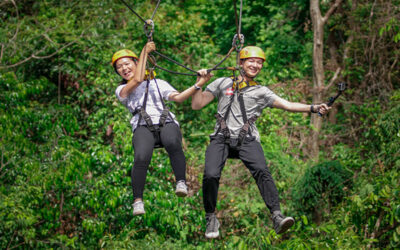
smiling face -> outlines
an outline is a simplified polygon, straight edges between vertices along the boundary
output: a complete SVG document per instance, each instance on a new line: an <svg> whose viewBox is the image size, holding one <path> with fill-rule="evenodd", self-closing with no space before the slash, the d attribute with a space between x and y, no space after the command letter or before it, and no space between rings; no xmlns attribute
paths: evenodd
<svg viewBox="0 0 400 250"><path fill-rule="evenodd" d="M136 68L136 63L132 58L128 57L118 59L115 63L115 68L119 75L123 77L123 79L127 80L127 81L133 78Z"/></svg>
<svg viewBox="0 0 400 250"><path fill-rule="evenodd" d="M251 79L252 79L258 75L258 74L261 70L262 69L264 60L260 58L257 58L253 57L251 58L245 59L240 61L241 66L244 71L246 76Z"/></svg>

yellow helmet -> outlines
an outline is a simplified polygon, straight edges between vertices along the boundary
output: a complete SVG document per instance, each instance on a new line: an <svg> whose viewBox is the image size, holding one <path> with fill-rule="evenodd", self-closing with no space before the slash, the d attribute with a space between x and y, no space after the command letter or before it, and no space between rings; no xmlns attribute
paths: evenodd
<svg viewBox="0 0 400 250"><path fill-rule="evenodd" d="M114 63L121 58L127 57L131 57L135 59L138 59L137 55L132 51L127 49L122 49L124 50L117 51L112 57L112 64L114 67Z"/></svg>
<svg viewBox="0 0 400 250"><path fill-rule="evenodd" d="M260 48L255 46L247 46L241 50L239 55L240 59L255 58L260 58L264 60L266 59L264 51Z"/></svg>

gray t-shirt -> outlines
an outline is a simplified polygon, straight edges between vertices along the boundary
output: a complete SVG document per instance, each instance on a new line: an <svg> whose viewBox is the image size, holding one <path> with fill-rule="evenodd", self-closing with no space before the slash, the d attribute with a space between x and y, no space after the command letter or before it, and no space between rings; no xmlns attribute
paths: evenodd
<svg viewBox="0 0 400 250"><path fill-rule="evenodd" d="M150 80L148 98L147 97L146 111L151 118L153 124L159 124L160 117L162 113L163 109L162 103L157 89L157 85L158 85L161 95L164 100L168 100L170 94L176 91L169 83L160 79ZM119 100L123 105L127 107L130 112L133 113L137 107L142 106L144 100L147 81L143 81L128 97L124 98L120 97L120 92L126 84L119 85L116 90L116 95ZM134 115L130 122L132 126L132 131L135 131L139 118L139 114ZM176 121L175 116L171 111L170 113L173 119L172 121L168 115L167 122L175 122L179 127L179 123ZM140 125L146 125L145 121L141 119Z"/></svg>
<svg viewBox="0 0 400 250"><path fill-rule="evenodd" d="M244 123L243 120L239 101L237 95L232 87L234 81L230 78L218 78L207 86L206 90L212 93L218 100L218 112L223 118L230 104L231 98L234 98L226 122L227 126L229 129L231 138L237 138ZM272 107L272 105L277 96L268 88L260 85L252 86L242 89L244 103L247 119L248 119L255 115L260 116L264 108L268 107ZM253 122L249 130L253 136L255 136L256 140L260 141L259 131ZM219 127L218 123L216 123L213 135L216 135Z"/></svg>

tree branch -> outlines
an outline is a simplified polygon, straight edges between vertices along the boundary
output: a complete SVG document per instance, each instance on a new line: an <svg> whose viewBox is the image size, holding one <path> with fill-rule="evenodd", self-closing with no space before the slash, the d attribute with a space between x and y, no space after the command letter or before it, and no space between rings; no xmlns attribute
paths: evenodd
<svg viewBox="0 0 400 250"><path fill-rule="evenodd" d="M77 42L77 40L76 40L67 44L60 48L59 48L54 52L48 55L44 56L40 56L36 55L36 54L40 53L46 49L47 47L48 46L43 47L39 52L28 57L21 61L11 65L1 66L0 65L0 69L6 69L13 68L22 64L32 59L46 59L52 57L67 47L68 47Z"/></svg>
<svg viewBox="0 0 400 250"><path fill-rule="evenodd" d="M384 210L381 210L378 218L375 224L375 226L370 238L371 240L375 239L377 234L379 230L380 225L384 215ZM367 249L371 249L372 243L372 242L367 245Z"/></svg>
<svg viewBox="0 0 400 250"><path fill-rule="evenodd" d="M2 61L4 48L4 44L1 44L0 58L0 64Z"/></svg>
<svg viewBox="0 0 400 250"><path fill-rule="evenodd" d="M35 56L36 55L32 54L31 56L24 59L23 60L16 63L12 65L4 66L0 66L0 69L6 69L15 67L20 65L32 59L34 55ZM44 47L40 50L39 51L38 53L42 52L43 50L47 48L46 46Z"/></svg>
<svg viewBox="0 0 400 250"><path fill-rule="evenodd" d="M14 36L9 40L11 41L15 40L19 31L19 28L21 24L21 22L19 22L19 15L18 8L14 0L10 0L13 4L16 10L17 22L18 22Z"/></svg>
<svg viewBox="0 0 400 250"><path fill-rule="evenodd" d="M73 41L56 50L56 51L49 55L44 56L40 56L32 55L32 58L37 59L46 59L51 57L55 55L60 51L69 46L77 42L75 41L77 40Z"/></svg>
<svg viewBox="0 0 400 250"><path fill-rule="evenodd" d="M334 12L340 4L341 4L342 0L336 0L335 2L330 8L322 19L323 23L325 23Z"/></svg>
<svg viewBox="0 0 400 250"><path fill-rule="evenodd" d="M325 89L329 89L335 82L338 78L342 71L342 68L340 67L338 67L335 72L334 76L333 76L328 84Z"/></svg>

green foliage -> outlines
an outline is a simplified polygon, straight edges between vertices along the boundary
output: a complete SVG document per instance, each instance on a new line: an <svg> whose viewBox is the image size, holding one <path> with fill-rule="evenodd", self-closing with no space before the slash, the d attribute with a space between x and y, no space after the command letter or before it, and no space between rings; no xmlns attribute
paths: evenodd
<svg viewBox="0 0 400 250"><path fill-rule="evenodd" d="M345 197L345 188L351 184L351 175L353 174L344 167L337 161L331 161L318 164L307 169L303 177L297 182L292 195L298 211L304 212L309 214L314 213L320 213L327 209L329 213L330 208L336 205Z"/></svg>
<svg viewBox="0 0 400 250"><path fill-rule="evenodd" d="M352 16L360 29L349 49L353 55L345 72L350 88L342 99L351 98L350 104L343 102L338 111L336 124L325 123L321 142L325 144L321 165L308 160L304 138L309 132L309 116L275 109L266 110L257 122L265 155L278 188L284 213L295 216L296 223L291 232L282 236L275 234L266 208L252 177L241 163L235 160L228 160L221 179L218 208L218 216L222 223L220 239L212 241L204 240L205 223L202 202L201 184L205 149L214 124L215 102L200 111L191 110L189 100L180 105L170 104L181 125L190 180L191 195L184 199L174 196L174 178L167 153L163 149L155 150L148 174L145 190L146 216L132 217L130 178L125 175L133 164L132 134L129 122L131 116L115 97L114 91L120 80L109 64L112 54L122 48L129 48L139 53L146 41L142 30L144 25L119 1L15 1L17 10L11 0L0 4L0 48L0 157L0 248L90 248L203 249L216 248L261 249L293 249L332 248L353 249L364 247L398 248L400 235L399 170L399 112L398 71L396 66L398 22L394 18L381 19L386 16L383 5L375 6L363 0L352 13L347 3L343 6L343 16L335 15L328 28L346 37L352 32L347 25L347 16ZM242 29L247 45L257 45L265 48L268 58L258 81L269 86L279 95L289 100L303 102L310 98L309 93L298 90L297 78L311 79L312 36L309 25L308 0L294 1L244 1ZM155 17L154 40L159 51L194 69L207 68L219 62L230 47L232 38L236 32L232 1L177 1L163 0ZM374 31L379 35L380 48L386 48L389 66L374 58L365 62L367 48L373 47L364 37ZM180 91L194 84L195 78L173 75L157 70L157 76L168 81ZM156 1L136 1L132 6L143 18L150 18ZM187 71L156 56L157 64L182 73ZM326 212L317 225L306 216L315 209ZM368 74L371 64L393 69L390 73ZM236 64L234 53L222 66L231 66ZM376 80L367 79L370 75L389 77ZM325 1L322 7L326 11L330 1ZM220 70L216 76L229 74ZM294 80L287 83L276 83L284 80ZM332 134L340 138L332 141ZM351 183L353 188L344 190Z"/></svg>
<svg viewBox="0 0 400 250"><path fill-rule="evenodd" d="M400 117L395 114L400 114L400 104L399 91L395 91L391 101L389 104L387 112L383 113L379 111L375 119L366 122L372 125L365 128L364 136L366 140L363 144L362 147L366 154L374 154L378 159L382 159L385 166L390 168L391 167L400 166L399 157L400 159L400 151L398 146L400 142Z"/></svg>

